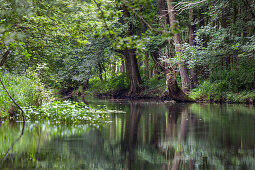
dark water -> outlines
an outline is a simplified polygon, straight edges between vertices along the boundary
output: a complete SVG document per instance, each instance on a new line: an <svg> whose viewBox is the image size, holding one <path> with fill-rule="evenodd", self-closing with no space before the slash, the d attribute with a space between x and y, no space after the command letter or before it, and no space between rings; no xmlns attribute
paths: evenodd
<svg viewBox="0 0 255 170"><path fill-rule="evenodd" d="M191 169L255 169L255 108L242 105L191 104L168 104L152 102L114 102L98 100L99 101L88 101L89 106L105 108L111 110L109 114L110 123L102 125L75 125L71 126L55 125L48 122L27 122L24 127L23 124L18 122L3 122L0 126L0 141L1 165L0 169L110 169L129 169L146 170ZM24 128L24 134L21 136L22 128Z"/></svg>

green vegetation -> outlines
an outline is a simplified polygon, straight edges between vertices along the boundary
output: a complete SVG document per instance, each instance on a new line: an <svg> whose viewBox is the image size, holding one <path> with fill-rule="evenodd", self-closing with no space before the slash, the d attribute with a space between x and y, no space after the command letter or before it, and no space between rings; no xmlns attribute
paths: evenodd
<svg viewBox="0 0 255 170"><path fill-rule="evenodd" d="M254 10L255 6L254 0L225 0L212 2L203 0L190 1L186 0L141 0L131 1L127 0L112 1L102 0L82 1L76 0L72 1L64 0L22 0L18 1L12 0L0 0L0 67L8 73L0 74L1 78L6 79L5 74L9 75L8 81L5 82L16 100L24 107L35 105L39 106L47 95L48 88L65 96L101 93L115 94L125 90L125 95L132 96L162 96L167 94L170 98L178 100L188 100L186 94L196 100L238 102L254 102L255 76L255 59L254 55L255 39L255 14ZM6 117L15 107L11 105L6 95L1 95L1 105L2 117ZM21 82L15 83L16 79Z"/></svg>
<svg viewBox="0 0 255 170"><path fill-rule="evenodd" d="M64 102L58 101L54 101L54 102L41 104L41 106L37 108L33 107L29 107L25 108L26 113L25 117L29 120L48 120L52 122L64 124L70 124L74 123L77 124L84 123L95 124L104 121L106 117L105 113L106 111L102 109L93 109L88 107L82 102L76 103L78 102L62 101Z"/></svg>
<svg viewBox="0 0 255 170"><path fill-rule="evenodd" d="M129 85L128 79L126 74L121 74L119 75L113 75L105 81L101 81L99 77L96 77L92 79L90 79L89 84L88 90L84 93L89 94L93 94L106 93L115 91L120 90L126 89L130 86Z"/></svg>
<svg viewBox="0 0 255 170"><path fill-rule="evenodd" d="M44 102L52 100L51 94L49 90L45 90L45 87L40 83L35 80L27 78L28 77L12 74L8 72L2 71L1 70L0 75L1 77L3 82L10 93L19 104L21 107L34 106L38 106L42 104ZM1 85L0 90L0 106L1 118L5 118L14 117L18 110L17 106L13 104L11 100Z"/></svg>
<svg viewBox="0 0 255 170"><path fill-rule="evenodd" d="M229 84L229 82L225 81L219 81L212 83L209 81L204 81L202 85L201 83L198 88L192 90L191 94L190 92L190 97L195 100L206 102L222 102L241 103L253 103L254 100L255 102L255 91L247 91L235 92L230 90L229 91L227 87Z"/></svg>

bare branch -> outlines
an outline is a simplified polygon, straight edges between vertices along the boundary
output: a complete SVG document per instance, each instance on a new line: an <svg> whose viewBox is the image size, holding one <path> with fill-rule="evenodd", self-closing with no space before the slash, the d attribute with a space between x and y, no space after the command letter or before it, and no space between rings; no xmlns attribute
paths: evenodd
<svg viewBox="0 0 255 170"><path fill-rule="evenodd" d="M189 9L198 4L208 1L209 0L200 0L202 1L192 2L180 2L174 6L174 7L178 13L182 13L184 10Z"/></svg>

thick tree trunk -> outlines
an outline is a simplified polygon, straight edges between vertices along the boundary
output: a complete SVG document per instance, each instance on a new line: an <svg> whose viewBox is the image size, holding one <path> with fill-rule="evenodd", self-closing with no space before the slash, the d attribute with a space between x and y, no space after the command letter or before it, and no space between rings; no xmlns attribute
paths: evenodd
<svg viewBox="0 0 255 170"><path fill-rule="evenodd" d="M168 96L174 100L179 101L192 101L192 99L191 99L179 88L177 83L175 74L174 70L167 72L166 75L166 83L168 91Z"/></svg>
<svg viewBox="0 0 255 170"><path fill-rule="evenodd" d="M164 28L167 23L167 14L165 0L158 0L158 8L159 16L161 20L161 24L163 28Z"/></svg>
<svg viewBox="0 0 255 170"><path fill-rule="evenodd" d="M188 72L186 63L184 61L180 61L179 66L180 76L181 74L182 88L184 92L187 92L189 89L190 85L190 81L188 76ZM173 28L175 27L177 23L175 11L174 6L172 4L173 0L167 0L168 11L169 17L170 26ZM174 35L175 51L178 56L179 54L179 56L181 60L182 50L181 44L181 40L180 33L179 35L178 33Z"/></svg>
<svg viewBox="0 0 255 170"><path fill-rule="evenodd" d="M165 73L166 77L166 84L168 91L168 97L172 98L173 100L182 101L191 101L182 90L178 87L175 75L175 70L173 69L170 70L169 65L168 63L164 63L164 66L163 66L159 64L159 68ZM166 6L165 0L158 0L159 11L159 15L162 16L162 20L165 22L163 23L162 24L163 29L165 25L168 24L167 21L167 13L165 12ZM155 51L150 54L157 65L159 61L157 60L160 58L159 53L159 51ZM169 4L169 2L166 3ZM180 44L179 42L178 44ZM176 40L176 37L175 38ZM179 41L180 43L180 40ZM177 45L176 46L177 48Z"/></svg>
<svg viewBox="0 0 255 170"><path fill-rule="evenodd" d="M124 55L126 63L126 69L129 75L130 81L130 88L129 93L130 95L134 94L138 92L139 85L141 84L141 79L138 66L137 60L135 52L136 51L131 49L128 49L124 50Z"/></svg>
<svg viewBox="0 0 255 170"><path fill-rule="evenodd" d="M195 26L193 22L194 22L194 18L193 9L190 9L189 12L190 23L189 28L189 44L190 46L194 46L195 44L195 40L194 42L195 38L194 34L195 32ZM194 67L193 66L190 70L191 82L191 88L193 88L197 87L197 83L198 84L196 72Z"/></svg>
<svg viewBox="0 0 255 170"><path fill-rule="evenodd" d="M139 71L139 69L137 61L135 49L125 49L123 52L125 58L126 68L127 71L129 75L130 79L130 86L129 95L132 95L138 92L139 85L141 84L141 79ZM129 36L133 35L133 25L129 23L129 26L126 34ZM122 6L124 16L128 18L130 17L130 14L127 9L126 6Z"/></svg>
<svg viewBox="0 0 255 170"><path fill-rule="evenodd" d="M88 78L86 79L85 80L83 84L83 90L86 90L88 87L89 83L89 79Z"/></svg>

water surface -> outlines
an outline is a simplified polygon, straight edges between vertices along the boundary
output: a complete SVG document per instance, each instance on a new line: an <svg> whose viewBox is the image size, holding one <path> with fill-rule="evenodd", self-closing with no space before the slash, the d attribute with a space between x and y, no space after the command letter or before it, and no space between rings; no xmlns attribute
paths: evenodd
<svg viewBox="0 0 255 170"><path fill-rule="evenodd" d="M92 100L87 102L89 107L105 108L109 110L109 122L105 124L93 125L58 125L47 122L28 122L24 125L20 122L2 122L0 125L0 141L1 165L0 169L98 169L124 169L153 170L158 169L162 170L177 169L255 169L255 108L243 105L194 104L169 104L154 102L108 101L106 100Z"/></svg>

